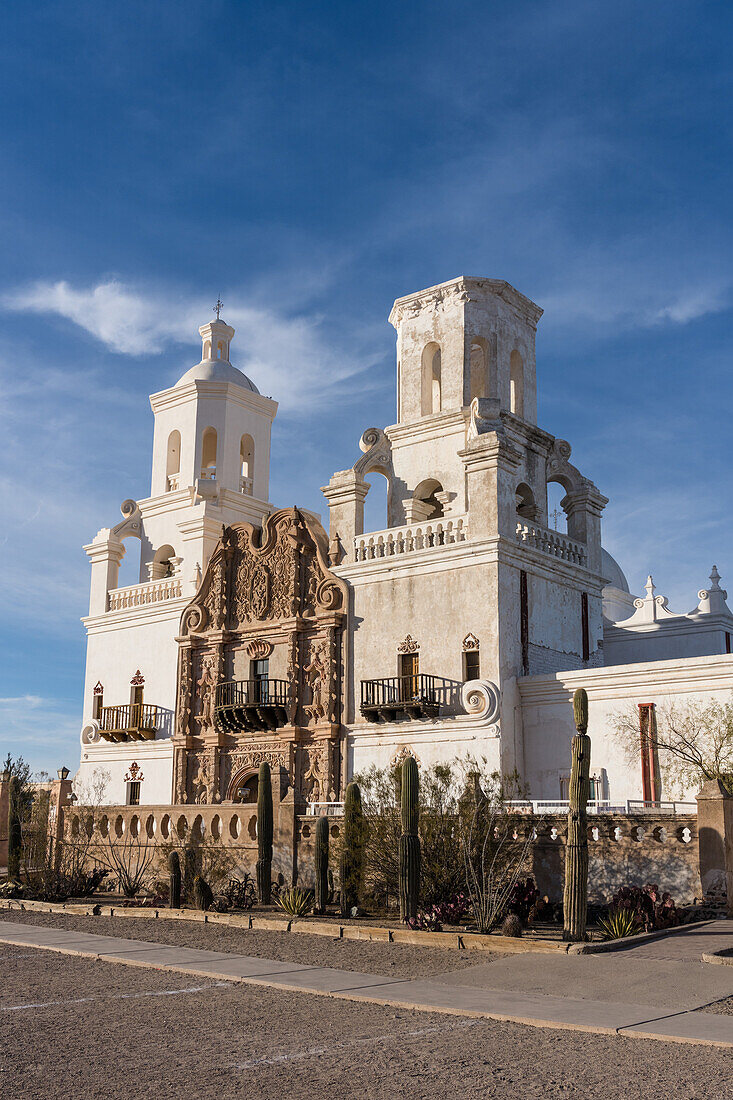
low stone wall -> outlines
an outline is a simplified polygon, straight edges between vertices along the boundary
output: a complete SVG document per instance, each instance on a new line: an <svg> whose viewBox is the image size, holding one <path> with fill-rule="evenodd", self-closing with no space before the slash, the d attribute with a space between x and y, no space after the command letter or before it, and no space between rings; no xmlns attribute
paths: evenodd
<svg viewBox="0 0 733 1100"><path fill-rule="evenodd" d="M606 903L621 886L653 883L670 892L678 904L689 904L702 897L696 815L640 814L636 815L604 814L588 818L589 860L589 901ZM106 806L95 811L79 806L64 811L63 837L69 841L89 839L89 856L94 860L109 842L122 844L131 835L160 848L161 861L172 845L205 845L209 840L232 855L232 872L254 871L257 858L256 804L223 803L218 805L144 806ZM274 804L273 876L281 875L287 884L294 880L307 887L313 884L314 849L316 817L295 813L295 805L287 799ZM541 894L558 903L562 900L567 815L538 815L533 817L517 814L518 836L530 828L534 831L529 865ZM332 845L336 850L342 824L341 817L329 818Z"/></svg>
<svg viewBox="0 0 733 1100"><path fill-rule="evenodd" d="M681 815L643 813L636 815L602 814L589 818L588 833L589 859L589 902L606 903L621 886L654 883L671 894L677 904L689 904L702 897L696 815ZM542 815L534 818L536 837L532 847L532 872L540 892L554 902L562 902L564 857L564 846L567 829L567 815Z"/></svg>

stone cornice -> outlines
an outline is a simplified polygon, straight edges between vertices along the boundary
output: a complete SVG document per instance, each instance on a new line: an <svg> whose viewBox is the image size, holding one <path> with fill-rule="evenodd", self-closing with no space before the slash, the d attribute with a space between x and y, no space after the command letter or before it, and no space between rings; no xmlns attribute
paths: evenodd
<svg viewBox="0 0 733 1100"><path fill-rule="evenodd" d="M89 634L103 633L110 630L147 625L171 619L177 622L183 610L191 600L191 596L181 596L160 602L112 611L107 611L100 615L86 616L81 619Z"/></svg>
<svg viewBox="0 0 733 1100"><path fill-rule="evenodd" d="M464 432L469 418L469 409L465 407L445 411L434 415L423 417L418 420L390 425L384 429L384 433L388 438L393 449L405 446L422 443L435 438L443 438L449 435Z"/></svg>
<svg viewBox="0 0 733 1100"><path fill-rule="evenodd" d="M225 381L197 379L185 384L172 387L150 395L151 408L155 414L165 409L172 408L203 398L227 400L233 404L238 404L248 409L252 409L274 419L279 404L273 399L256 393L234 383Z"/></svg>
<svg viewBox="0 0 733 1100"><path fill-rule="evenodd" d="M543 310L506 281L477 276L460 276L454 279L403 297L396 299L389 316L390 322L396 329L409 309L418 312L430 305L439 306L444 302L459 299L465 301L484 298L499 297L504 301L529 324L534 328L542 315Z"/></svg>
<svg viewBox="0 0 733 1100"><path fill-rule="evenodd" d="M733 655L723 655L609 666L557 673L551 676L520 677L517 681L522 706L569 703L576 688L585 687L590 701L637 699L655 693L690 695L700 691L733 689Z"/></svg>

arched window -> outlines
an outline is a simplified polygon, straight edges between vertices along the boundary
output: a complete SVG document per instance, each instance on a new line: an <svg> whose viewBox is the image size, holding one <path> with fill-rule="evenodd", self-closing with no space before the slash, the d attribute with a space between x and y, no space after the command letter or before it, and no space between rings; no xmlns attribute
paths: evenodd
<svg viewBox="0 0 733 1100"><path fill-rule="evenodd" d="M156 551L150 567L150 580L157 580L164 579L174 575L176 560L176 556L174 548L167 543Z"/></svg>
<svg viewBox="0 0 733 1100"><path fill-rule="evenodd" d="M250 434L246 434L241 437L240 450L240 490L247 495L253 495L254 461L254 442Z"/></svg>
<svg viewBox="0 0 733 1100"><path fill-rule="evenodd" d="M437 343L431 342L424 349L422 359L422 415L430 415L440 412L442 399L441 390L441 349Z"/></svg>
<svg viewBox="0 0 733 1100"><path fill-rule="evenodd" d="M488 356L485 341L477 337L471 344L469 364L470 383L469 388L469 404L476 398L489 397L488 372Z"/></svg>
<svg viewBox="0 0 733 1100"><path fill-rule="evenodd" d="M562 485L556 482L548 482L547 487L548 511L548 527L561 533L567 533L567 515L562 506L562 501L566 494L566 488Z"/></svg>
<svg viewBox="0 0 733 1100"><path fill-rule="evenodd" d="M166 459L167 491L173 491L179 488L181 440L180 432L177 429L170 433L168 440Z"/></svg>
<svg viewBox="0 0 733 1100"><path fill-rule="evenodd" d="M368 532L385 530L389 525L388 514L388 497L389 483L387 477L379 471L373 471L364 477L370 487L365 501L364 512L364 530Z"/></svg>
<svg viewBox="0 0 733 1100"><path fill-rule="evenodd" d="M417 486L413 495L413 500L422 502L428 509L424 519L437 519L444 517L444 510L443 503L438 498L438 494L443 494L443 487L440 482L434 479L426 479Z"/></svg>
<svg viewBox="0 0 733 1100"><path fill-rule="evenodd" d="M524 374L522 357L518 351L514 350L511 354L510 359L510 411L520 417L524 416Z"/></svg>
<svg viewBox="0 0 733 1100"><path fill-rule="evenodd" d="M217 359L226 359L226 346L223 341L219 341L217 345Z"/></svg>
<svg viewBox="0 0 733 1100"><path fill-rule="evenodd" d="M215 480L216 476L217 452L217 431L213 428L208 426L203 433L202 446L201 477L203 479Z"/></svg>
<svg viewBox="0 0 733 1100"><path fill-rule="evenodd" d="M534 494L531 488L525 483L521 483L516 490L516 509L517 513L521 518L532 521L537 519L537 509Z"/></svg>
<svg viewBox="0 0 733 1100"><path fill-rule="evenodd" d="M211 341L207 340L204 344L203 351L203 359L206 360L211 358Z"/></svg>

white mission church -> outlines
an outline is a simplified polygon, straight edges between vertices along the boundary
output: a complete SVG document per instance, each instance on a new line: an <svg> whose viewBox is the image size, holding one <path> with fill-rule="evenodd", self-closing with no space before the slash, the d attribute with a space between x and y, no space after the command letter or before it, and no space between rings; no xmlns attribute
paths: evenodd
<svg viewBox="0 0 733 1100"><path fill-rule="evenodd" d="M322 489L330 511L328 532L315 514L269 501L270 432L278 405L229 361L234 330L220 318L201 327L202 359L171 388L151 395L155 423L150 497L123 502L121 523L101 530L85 548L92 567L79 780L86 785L100 766L109 774L106 803L158 805L252 801L261 760L279 767L282 786L299 806L340 801L348 778L374 763L384 766L410 752L424 765L471 755L506 773L517 770L533 799L553 801L567 797L573 690L582 685L589 693L594 798L616 804L667 797L643 735L657 706L677 698L727 699L733 687L732 618L715 566L692 611L674 614L648 580L643 597L633 597L620 567L602 547L602 514L608 499L571 461L571 446L536 425L535 332L543 310L504 281L465 276L396 300L389 319L397 331L397 422L362 433L359 458ZM613 732L612 714L632 706L639 709L639 755L631 765ZM384 530L364 532L364 504L374 472L387 481L387 515ZM141 544L140 583L118 588L118 569L130 538ZM548 519L548 483L561 484L567 531L555 531Z"/></svg>

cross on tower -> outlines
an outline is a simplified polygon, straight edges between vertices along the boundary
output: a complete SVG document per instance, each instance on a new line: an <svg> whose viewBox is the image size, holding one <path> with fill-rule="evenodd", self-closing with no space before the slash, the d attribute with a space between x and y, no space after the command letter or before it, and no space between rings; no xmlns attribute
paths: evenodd
<svg viewBox="0 0 733 1100"><path fill-rule="evenodd" d="M221 319L220 318L220 313L223 307L223 304L218 296L217 302L213 310L216 314L217 320Z"/></svg>
<svg viewBox="0 0 733 1100"><path fill-rule="evenodd" d="M558 520L564 513L557 508L555 508L551 514L554 521L554 528L557 532L558 526Z"/></svg>

